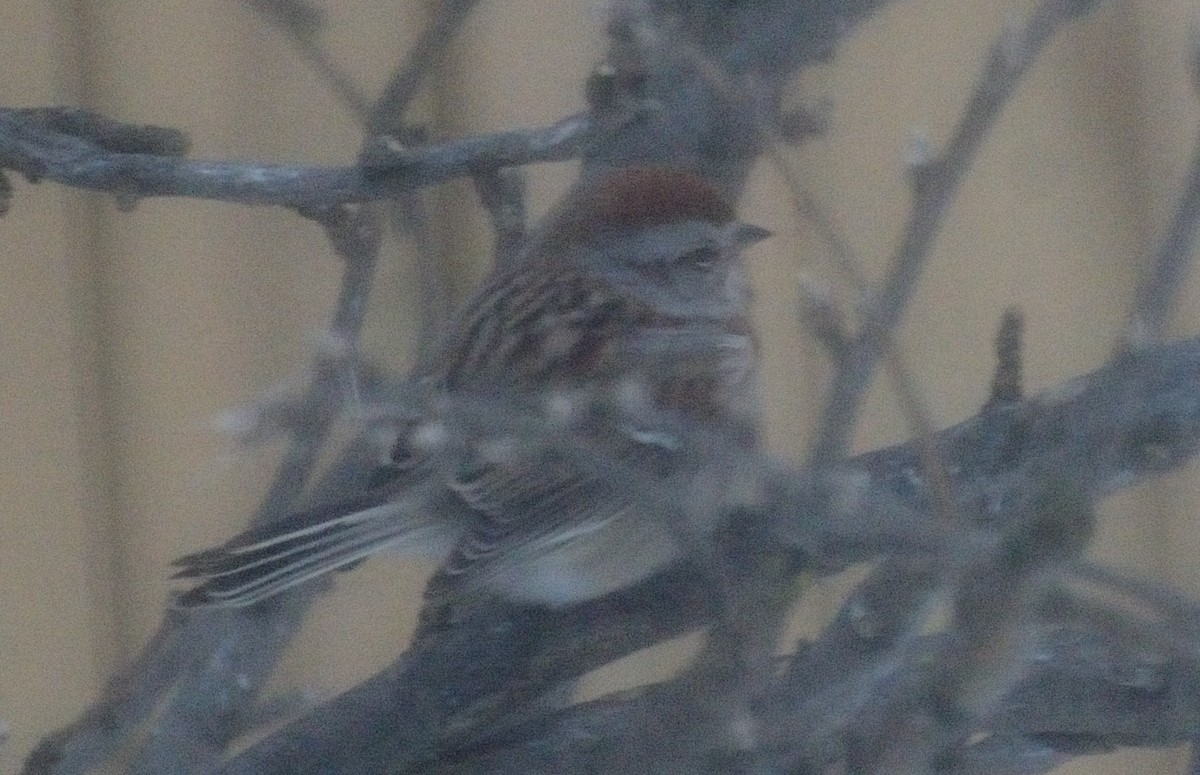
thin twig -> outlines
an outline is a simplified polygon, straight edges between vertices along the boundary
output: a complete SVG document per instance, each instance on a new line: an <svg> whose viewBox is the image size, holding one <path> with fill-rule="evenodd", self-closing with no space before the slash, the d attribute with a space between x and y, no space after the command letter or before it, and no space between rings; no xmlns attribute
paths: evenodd
<svg viewBox="0 0 1200 775"><path fill-rule="evenodd" d="M1155 259L1139 286L1123 345L1128 348L1137 348L1159 340L1163 337L1182 284L1192 265L1197 232L1200 227L1200 136L1198 136L1184 189L1176 208L1175 214L1157 251ZM1200 42L1194 42L1191 53L1191 69L1194 91L1200 92Z"/></svg>
<svg viewBox="0 0 1200 775"><path fill-rule="evenodd" d="M419 40L410 49L403 64L398 67L369 113L367 128L371 134L393 134L403 127L398 123L438 63L454 35L480 0L442 0L435 4L434 18L426 27Z"/></svg>
<svg viewBox="0 0 1200 775"><path fill-rule="evenodd" d="M349 112L365 123L371 107L370 101L353 79L341 66L336 63L326 48L319 43L319 33L324 25L323 14L316 8L299 0L243 0L247 5L269 23L284 33L296 49L329 87L331 91Z"/></svg>
<svg viewBox="0 0 1200 775"><path fill-rule="evenodd" d="M765 136L766 153L782 179L794 212L813 225L819 237L831 251L831 262L856 294L865 292L868 287L868 280L860 259L834 218L809 192L801 183L801 177L794 165L783 149L783 141L778 132L772 131L764 117L760 116L759 124Z"/></svg>
<svg viewBox="0 0 1200 775"><path fill-rule="evenodd" d="M482 171L473 177L475 187L481 201L491 218L495 239L494 250L495 264L500 267L511 266L526 240L525 180L522 171L516 168L499 168Z"/></svg>
<svg viewBox="0 0 1200 775"><path fill-rule="evenodd" d="M394 70L392 76L366 117L365 126L368 138L360 155L360 162L369 157L377 160L379 148L387 148L387 143L403 140L418 146L425 144L425 132L405 126L405 119L415 98L432 78L454 36L477 4L479 0L444 0L435 5L433 19L427 23L418 41L408 50L403 63ZM419 365L430 357L452 305L451 285L446 265L438 256L427 207L420 190L415 190L397 197L389 211L389 222L393 233L411 241L420 286L418 348L415 360Z"/></svg>
<svg viewBox="0 0 1200 775"><path fill-rule="evenodd" d="M306 419L294 428L291 442L274 481L263 501L254 523L283 513L295 506L297 495L309 479L334 421L339 413L341 404L337 397L343 394L347 379L346 358L319 358L316 373L301 403L300 416ZM318 218L336 252L343 260L343 274L338 297L328 329L338 348L353 352L364 322L369 295L379 254L380 240L380 215L374 207L368 205L351 212L338 208Z"/></svg>
<svg viewBox="0 0 1200 775"><path fill-rule="evenodd" d="M296 0L246 0L283 30L297 49L357 118L367 136L358 155L361 163L374 163L389 146L405 140L408 147L425 145L424 131L405 126L404 119L419 90L428 84L446 48L478 0L452 0L437 5L434 17L395 72L379 98L371 105L319 42L312 24L296 23L310 18ZM416 296L420 308L417 361L422 361L437 338L452 302L445 264L438 258L427 208L419 190L398 193L390 199L387 221L393 234L411 242L421 291Z"/></svg>
<svg viewBox="0 0 1200 775"><path fill-rule="evenodd" d="M914 200L904 234L889 263L890 268L885 283L871 303L854 347L836 372L809 457L813 462L831 462L843 456L852 437L861 404L878 360L889 345L910 300L950 204L986 136L1024 76L1052 37L1066 22L1098 5L1098 0L1043 0L1022 29L1007 33L994 45L966 112L942 154L911 168Z"/></svg>
<svg viewBox="0 0 1200 775"><path fill-rule="evenodd" d="M988 398L984 407L1001 406L1022 398L1024 389L1023 384L1023 350L1024 316L1019 308L1011 307L1004 312L995 342L995 348L997 364Z"/></svg>

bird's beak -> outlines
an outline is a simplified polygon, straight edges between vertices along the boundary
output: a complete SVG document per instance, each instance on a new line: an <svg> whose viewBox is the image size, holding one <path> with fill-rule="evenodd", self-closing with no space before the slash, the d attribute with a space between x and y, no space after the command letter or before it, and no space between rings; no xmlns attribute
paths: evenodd
<svg viewBox="0 0 1200 775"><path fill-rule="evenodd" d="M761 241L774 235L771 231L767 229L753 224L745 223L737 223L734 228L733 235L733 244L740 248L743 248Z"/></svg>

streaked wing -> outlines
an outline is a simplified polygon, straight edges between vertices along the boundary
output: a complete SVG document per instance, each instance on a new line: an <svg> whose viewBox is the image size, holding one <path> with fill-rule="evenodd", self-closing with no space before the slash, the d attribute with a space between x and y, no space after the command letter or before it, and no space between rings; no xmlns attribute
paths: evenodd
<svg viewBox="0 0 1200 775"><path fill-rule="evenodd" d="M650 433L630 434L624 429L609 427L607 440L586 436L562 438L548 432L538 439L525 439L487 460L474 459L460 466L449 485L474 515L471 524L427 589L427 598L436 605L464 592L495 584L500 577L536 586L553 582L536 578L540 561L555 554L559 559L551 562L567 576L603 572L604 549L619 549L611 543L613 534L643 535L665 533L669 542L672 528L662 517L645 532L612 523L625 519L636 520L653 511L665 512L670 508L665 492L675 452L661 444L661 436ZM601 555L601 561L582 562L573 571L572 558ZM519 599L525 595L510 589L508 594ZM622 562L621 552L615 552L612 561Z"/></svg>

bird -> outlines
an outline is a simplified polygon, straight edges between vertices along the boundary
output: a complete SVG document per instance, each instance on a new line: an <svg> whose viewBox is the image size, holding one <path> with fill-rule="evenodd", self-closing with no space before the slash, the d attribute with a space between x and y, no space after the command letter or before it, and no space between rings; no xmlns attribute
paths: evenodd
<svg viewBox="0 0 1200 775"><path fill-rule="evenodd" d="M428 396L423 409L397 423L395 443L363 492L342 501L301 510L236 536L221 546L181 557L175 577L195 584L174 598L180 608L248 606L387 549L442 561L424 593L429 606L484 593L523 605L569 606L634 584L687 555L687 504L676 484L698 474L687 451L690 428L747 450L757 449L761 411L758 344L751 320L751 287L741 252L771 233L739 219L718 188L696 172L667 166L637 166L584 176L545 217L514 261L494 268L447 327L428 361L412 379ZM705 472L706 493L722 476Z"/></svg>

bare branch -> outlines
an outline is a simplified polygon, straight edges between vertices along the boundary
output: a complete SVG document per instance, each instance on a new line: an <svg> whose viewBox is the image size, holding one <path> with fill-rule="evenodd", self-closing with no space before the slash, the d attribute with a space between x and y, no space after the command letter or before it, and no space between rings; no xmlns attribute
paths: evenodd
<svg viewBox="0 0 1200 775"><path fill-rule="evenodd" d="M463 708L495 706L497 688L515 680L533 694L636 650L703 625L714 616L713 600L694 570L683 566L628 591L560 612L528 611L518 614L486 611L343 696L333 700L232 760L223 771L229 775L315 773L338 768L365 772L412 762L429 754L430 726ZM1134 370L1113 365L1038 397L997 408L935 435L931 442L942 456L956 461L952 482L959 508L1002 525L1036 493L1044 472L1069 459L1089 474L1080 483L1093 492L1110 492L1183 463L1200 452L1200 396L1194 376L1200 372L1200 338L1145 351ZM804 473L777 469L763 505L768 536L816 568L835 569L883 554L908 553L897 536L915 536L940 532L914 443L865 454L847 463L854 475L835 482L832 492ZM833 717L810 682L829 682L831 697L848 696L836 676L859 676L858 663L840 663L862 652L833 637L820 652L809 648L798 660L785 696L828 719ZM890 645L879 633L902 637L908 617L920 608L920 595L902 606L895 595L919 593L921 586L897 584L894 577L879 586L888 601L883 607L848 607L842 638L871 637L876 659L889 659ZM1116 457L1092 454L1113 431L1140 429ZM751 545L763 545L762 522L744 516L730 522L732 529L749 531ZM489 739L499 731L486 723L459 740ZM912 521L900 525L895 521L906 509ZM453 749L440 751L441 758L455 759ZM351 733L362 745L344 746ZM1041 540L1026 543L1025 549L1038 550ZM524 640L531 631L539 633L535 643Z"/></svg>
<svg viewBox="0 0 1200 775"><path fill-rule="evenodd" d="M283 30L288 36L297 40L314 40L327 25L327 16L324 10L309 0L244 0L247 6L259 14L270 24Z"/></svg>
<svg viewBox="0 0 1200 775"><path fill-rule="evenodd" d="M496 266L507 266L513 263L526 238L525 180L521 170L513 168L499 168L482 171L474 176L475 187L481 201L491 217L495 238L494 252Z"/></svg>
<svg viewBox="0 0 1200 775"><path fill-rule="evenodd" d="M398 123L444 53L448 44L467 17L477 4L479 0L443 0L435 4L434 17L426 27L421 37L409 51L404 63L397 68L369 113L367 125L368 131L373 134L394 134L402 127Z"/></svg>
<svg viewBox="0 0 1200 775"><path fill-rule="evenodd" d="M350 76L333 59L317 39L326 22L324 11L305 0L244 0L248 6L269 23L284 32L295 47L308 62L347 110L365 124L370 108L370 101Z"/></svg>
<svg viewBox="0 0 1200 775"><path fill-rule="evenodd" d="M991 722L982 738L936 760L936 768L914 769L964 775L1047 772L1073 756L1110 751L1124 745L1170 746L1187 740L1188 709L1182 700L1191 691L1186 665L1173 663L1162 666L1163 683L1150 689L1122 685L1119 675L1137 654L1097 632L1065 630L1050 636L1041 648L1036 671L1025 678L1010 697L1004 713ZM429 775L488 773L627 771L631 760L644 767L633 771L661 773L729 773L729 760L696 753L707 746L694 729L671 722L680 715L678 686L666 684L578 705L489 741L473 750L416 769ZM819 771L840 753L844 741L832 738L825 750L806 750L807 738L777 731L801 729L810 718L795 710L792 715L777 716L767 760L775 771ZM919 659L932 657L943 640L928 638L915 641L909 668ZM816 718L833 723L852 686L841 686L841 695L829 694L834 704ZM863 660L861 667L901 676L899 668ZM933 707L925 721L954 709ZM681 736L695 744L690 748L673 744ZM858 648L867 638L859 638L849 648Z"/></svg>
<svg viewBox="0 0 1200 775"><path fill-rule="evenodd" d="M136 198L156 196L180 196L240 203L316 209L386 199L426 186L473 174L479 168L521 165L536 162L565 160L577 156L589 138L590 124L585 116L574 116L542 129L494 133L421 149L402 149L389 156L376 158L370 168L258 164L246 162L192 160L160 155L109 151L89 139L55 129L30 118L26 110L0 109L0 168L15 170L32 180L50 180L78 188L108 192Z"/></svg>
<svg viewBox="0 0 1200 775"><path fill-rule="evenodd" d="M455 1L438 4L434 17L375 103L371 105L316 38L321 24L313 19L315 12L301 0L246 0L287 33L293 44L359 121L367 135L359 153L360 165L369 166L374 160L386 160L389 149L428 144L424 129L404 125L404 118L413 98L432 75L444 50L475 4L477 0ZM426 206L418 190L396 193L387 212L387 220L393 233L411 241L420 283L421 322L418 341L423 349L436 339L451 303L444 266L437 256ZM426 354L418 351L418 360Z"/></svg>
<svg viewBox="0 0 1200 775"><path fill-rule="evenodd" d="M1017 308L1009 308L1003 315L995 346L997 363L986 407L1001 405L1021 399L1023 395L1022 357L1024 324L1024 314Z"/></svg>
<svg viewBox="0 0 1200 775"><path fill-rule="evenodd" d="M322 588L314 585L253 608L184 618L171 611L150 646L81 721L43 742L25 767L28 773L74 773L128 750L130 732L159 711L129 771L149 773L221 768L225 773L434 772L628 769L631 761L653 772L786 769L843 759L863 772L941 764L949 772L1044 766L1069 751L1186 739L1194 708L1162 700L1151 727L1128 727L1133 703L1104 680L1094 681L1095 698L1122 701L1080 711L1052 692L1068 676L1127 657L1054 640L1042 670L1027 674L1012 638L1024 633L1031 604L1087 541L1092 499L1179 464L1200 452L1200 339L1130 351L1117 363L1038 398L1020 401L1019 362L1004 345L993 400L977 418L935 434L888 338L901 320L953 196L995 118L1053 32L1096 0L1045 0L1023 28L997 43L966 114L943 154L912 167L915 204L886 282L855 339L819 304L826 345L840 356L836 381L809 469L798 471L770 459L741 461L758 473L755 500L730 513L711 550L631 589L566 610L513 610L481 604L371 679L221 764L230 741L262 717L252 707L281 650ZM0 168L111 193L128 202L144 196L187 196L290 207L319 221L345 263L342 291L330 325L342 355L320 358L291 428L295 440L257 519L292 508L341 401L379 247L377 200L400 200L417 233L423 220L412 196L422 187L470 174L495 220L501 261L523 237L524 212L513 165L583 156L586 166L653 160L697 167L735 192L766 145L760 122L788 74L827 53L849 25L884 3L880 0L711 4L678 0L620 3L612 25L613 49L590 93L592 112L541 129L500 133L426 147L403 126L403 113L475 0L447 1L374 108L367 109L319 47L309 57L380 136L365 143L355 167L309 167L179 159L182 135L64 111L0 111ZM706 625L711 635L705 659L673 683L563 711L541 701L568 680L642 647ZM781 679L765 664L797 572L825 573L880 556L886 559L821 636L793 658ZM881 356L891 368L920 439L832 466L844 453L863 393ZM277 16L301 47L314 46L321 19L303 0L247 0ZM1185 269L1192 236L1186 196L1177 223L1187 247L1164 247L1154 287L1172 286ZM318 492L335 493L359 486L368 468L364 446L354 444ZM937 592L955 601L954 617L938 636L917 635ZM1198 649L1180 648L1171 692L1189 692ZM1146 304L1161 330L1171 294L1159 287ZM731 84L755 83L752 112ZM720 444L705 442L710 466L726 462ZM993 541L979 548L960 539L968 529ZM669 43L680 29L699 57ZM994 736L967 746L973 723ZM616 480L640 489L638 472L619 472ZM1188 645L1196 638L1182 628L1167 634ZM1078 640L1097 639L1093 626L1079 628ZM723 89L713 86L713 70L729 75ZM1012 740L1011 753L988 743ZM1171 601L1145 595L1169 611Z"/></svg>
<svg viewBox="0 0 1200 775"><path fill-rule="evenodd" d="M1174 301L1193 262L1197 230L1200 226L1200 138L1198 136L1184 189L1176 206L1176 212L1158 249L1153 263L1146 272L1139 286L1123 346L1131 348L1141 347L1162 338L1174 307ZM1200 93L1200 43L1193 41L1190 70L1193 81L1193 89Z"/></svg>
<svg viewBox="0 0 1200 775"><path fill-rule="evenodd" d="M79 721L43 741L26 763L26 773L68 773L85 771L114 756L170 689L177 689L153 720L153 731L132 757L127 771L153 773L213 769L231 741L259 716L251 706L311 603L325 587L316 584L253 611L215 612L187 617L169 609L154 638L131 665L110 684L109 690ZM341 202L292 203L303 214L321 223L345 270L329 328L330 338L340 345L317 359L313 379L296 408L296 421L290 425L291 443L253 521L259 523L293 508L308 483L351 380L353 355L365 315L380 244L380 214L373 204L352 208ZM38 123L42 128L41 138L67 161L72 149L97 164L111 166L118 176L124 166L148 161L169 162L168 156L147 156L156 152L182 153L186 148L175 131L126 126L75 111L8 111L7 118L28 119L15 133L36 142ZM343 465L328 476L317 494L344 491L352 482L358 487L370 468L360 444L343 455ZM48 158L25 157L21 172L48 168ZM124 197L138 197L144 193L125 185L112 190ZM313 38L292 30L298 44Z"/></svg>
<svg viewBox="0 0 1200 775"><path fill-rule="evenodd" d="M1073 18L1099 5L1095 0L1043 0L1022 29L1008 32L994 45L966 112L941 156L917 163L911 169L914 199L904 234L889 263L888 276L872 302L850 355L839 365L809 458L815 462L836 460L844 454L856 424L859 408L875 367L902 318L950 204L986 136L1024 76L1056 31Z"/></svg>

